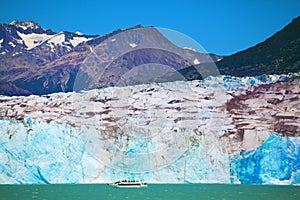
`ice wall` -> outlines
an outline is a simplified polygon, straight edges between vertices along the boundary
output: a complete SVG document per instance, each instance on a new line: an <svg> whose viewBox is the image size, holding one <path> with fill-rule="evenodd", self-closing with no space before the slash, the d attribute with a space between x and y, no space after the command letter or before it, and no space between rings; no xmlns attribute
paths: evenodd
<svg viewBox="0 0 300 200"><path fill-rule="evenodd" d="M25 183L98 183L109 182L121 179L141 179L148 182L195 183L244 183L267 184L300 184L300 140L298 136L290 137L277 136L273 130L264 128L258 131L252 130L254 126L259 127L257 116L253 116L255 123L245 130L238 130L232 116L226 113L226 102L239 94L243 94L243 100L247 102L247 94L261 84L268 84L278 81L289 81L291 75L238 78L225 76L208 78L203 81L165 83L134 86L123 88L109 88L101 90L83 91L79 93L60 93L44 96L16 97L0 97L1 112L0 129L0 183L6 184ZM285 116L295 116L287 120L297 120L298 107L285 111ZM270 90L266 95L273 98L277 91ZM276 112L273 108L266 107L265 113ZM238 119L239 113L235 113L234 117ZM246 118L248 123L253 118ZM251 116L244 111L243 115ZM239 121L238 125L246 123ZM260 106L267 104L256 103ZM293 96L298 98L298 93Z"/></svg>
<svg viewBox="0 0 300 200"><path fill-rule="evenodd" d="M268 139L264 144L256 149L246 152L241 152L240 154L236 154L233 159L231 165L231 169L232 175L237 177L237 178L241 183L250 184L261 184L265 183L270 184L299 184L300 179L300 139L292 137L293 138L283 138L277 135L271 135Z"/></svg>
<svg viewBox="0 0 300 200"><path fill-rule="evenodd" d="M82 158L86 153L83 145L78 133L69 125L59 125L54 122L49 123L33 120L28 117L21 121L11 120L0 120L0 127L1 138L0 147L0 183L46 183L83 182L84 179Z"/></svg>
<svg viewBox="0 0 300 200"><path fill-rule="evenodd" d="M283 138L274 134L261 146L256 149L250 151L233 154L227 154L221 147L225 145L217 137L201 136L196 143L191 143L189 149L180 157L172 163L166 166L161 166L150 171L135 172L128 169L121 170L117 167L105 165L104 161L98 159L89 153L81 137L82 132L68 125L60 125L55 122L48 123L40 122L27 118L22 121L10 120L0 120L1 141L0 146L0 181L2 184L31 183L81 183L108 182L124 178L133 179L141 179L151 182L166 182L213 183L232 183L275 184L300 184L300 138ZM139 147L137 145L134 150L139 151Z"/></svg>

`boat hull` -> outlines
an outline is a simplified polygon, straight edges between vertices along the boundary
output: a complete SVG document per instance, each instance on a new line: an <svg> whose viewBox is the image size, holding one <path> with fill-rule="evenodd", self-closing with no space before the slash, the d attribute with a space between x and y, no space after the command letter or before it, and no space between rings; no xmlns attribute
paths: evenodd
<svg viewBox="0 0 300 200"><path fill-rule="evenodd" d="M121 188L145 188L149 186L147 185L124 185L112 184L108 184L112 187Z"/></svg>
<svg viewBox="0 0 300 200"><path fill-rule="evenodd" d="M147 186L147 184L143 182L139 181L116 181L118 182L111 183L108 185L112 187L123 188L146 188Z"/></svg>

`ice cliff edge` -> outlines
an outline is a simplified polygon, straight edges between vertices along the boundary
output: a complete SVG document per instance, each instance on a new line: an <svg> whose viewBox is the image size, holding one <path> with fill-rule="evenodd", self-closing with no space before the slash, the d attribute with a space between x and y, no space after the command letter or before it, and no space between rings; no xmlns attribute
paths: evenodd
<svg viewBox="0 0 300 200"><path fill-rule="evenodd" d="M223 183L286 184L300 184L300 149L299 128L297 124L299 113L299 82L290 80L300 74L293 75L250 77L238 78L226 76L210 77L202 81L182 82L141 85L119 88L107 88L99 90L84 91L77 93L58 93L44 96L12 97L1 96L0 145L0 184L31 183L100 183L113 181L119 179L142 179L148 182L158 182Z"/></svg>

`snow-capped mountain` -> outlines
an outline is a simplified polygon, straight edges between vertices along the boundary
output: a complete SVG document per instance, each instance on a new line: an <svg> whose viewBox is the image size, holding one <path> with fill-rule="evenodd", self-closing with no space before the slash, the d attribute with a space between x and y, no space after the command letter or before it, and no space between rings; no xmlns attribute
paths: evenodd
<svg viewBox="0 0 300 200"><path fill-rule="evenodd" d="M11 22L10 25L12 25L18 28L20 28L24 30L25 32L26 30L30 32L34 30L39 30L43 32L45 30L43 29L42 28L42 27L33 21L19 21L15 20Z"/></svg>
<svg viewBox="0 0 300 200"><path fill-rule="evenodd" d="M35 22L31 21L22 22L14 21L10 24L0 24L0 94L11 95L45 94L54 92L67 91L73 91L74 81L79 70L90 75L95 75L85 70L91 71L91 69L79 68L83 66L84 62L91 62L91 59L108 56L102 63L112 63L106 74L101 77L101 83L93 84L89 85L87 89L109 86L116 83L116 77L120 77L127 70L135 66L154 62L158 64L169 66L175 70L181 69L196 63L203 62L212 62L222 58L214 55L202 54L189 49L182 49L174 45L163 36L153 27L148 27L136 26L128 29L118 30L103 36L90 36L79 33L63 32L56 33L51 30L45 30ZM100 71L98 67L92 71ZM130 32L130 34L120 34L125 32ZM109 52L116 55L108 55ZM111 71L115 75L112 77Z"/></svg>
<svg viewBox="0 0 300 200"><path fill-rule="evenodd" d="M53 66L52 62L61 57L75 51L74 49L79 45L92 39L98 36L88 36L76 33L64 32L57 33L50 30L45 30L35 22L31 21L17 22L19 21L14 21L9 24L0 24L0 93L10 95L27 95L33 93L27 88L23 88L21 81L17 82L21 84L17 85L13 82L25 77L28 81L32 77L38 76L37 71L44 71L47 73ZM43 86L36 86L42 90Z"/></svg>
<svg viewBox="0 0 300 200"><path fill-rule="evenodd" d="M93 39L93 37L75 33L63 32L56 33L50 30L45 30L40 26L36 23L32 21L24 21L20 22L14 21L7 25L3 23L0 27L0 31L1 43L0 54L3 55L9 54L14 57L15 56L29 51L33 54L38 53L43 50L49 52L50 60L56 58L53 56L61 56L65 54L73 49L79 44L86 41Z"/></svg>

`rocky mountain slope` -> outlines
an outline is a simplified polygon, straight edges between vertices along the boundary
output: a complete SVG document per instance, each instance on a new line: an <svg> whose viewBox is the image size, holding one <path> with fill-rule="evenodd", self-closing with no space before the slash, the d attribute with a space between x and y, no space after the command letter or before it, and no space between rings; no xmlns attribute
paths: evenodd
<svg viewBox="0 0 300 200"><path fill-rule="evenodd" d="M165 83L154 83L123 87L112 87L78 92L60 93L40 96L16 97L0 96L0 103L0 176L0 183L74 183L109 182L120 179L142 179L148 182L169 183L187 182L200 183L244 183L267 184L299 184L299 162L300 142L299 137L300 91L298 74L236 78L228 76L209 77L201 81L181 81Z"/></svg>
<svg viewBox="0 0 300 200"><path fill-rule="evenodd" d="M255 46L230 56L223 60L218 63L218 67L221 73L234 76L252 76L264 74L282 74L292 72L300 72L300 17L293 19L293 21L281 30L265 41L260 43Z"/></svg>
<svg viewBox="0 0 300 200"><path fill-rule="evenodd" d="M293 19L293 21L281 30L266 40L250 48L227 57L216 63L217 66L221 74L241 77L246 76L253 76L267 74L283 74L293 72L300 72L300 17L297 18ZM187 80L203 79L203 78L199 72L203 69L208 68L207 64L202 64L196 65L178 71L185 76Z"/></svg>
<svg viewBox="0 0 300 200"><path fill-rule="evenodd" d="M174 45L169 41L153 27L146 27L138 26L123 30L117 30L104 36L90 36L79 33L61 32L57 33L50 30L45 30L34 22L21 22L15 21L10 24L0 24L0 94L14 95L44 94L63 91L66 92L74 90L74 83L79 72L80 77L84 76L88 79L94 78L95 74L100 77L84 89L88 89L111 86L116 84L121 76L129 70L141 65L157 64L165 66L175 71L196 63L211 62L221 58L215 55L202 54L189 49L183 49Z"/></svg>

